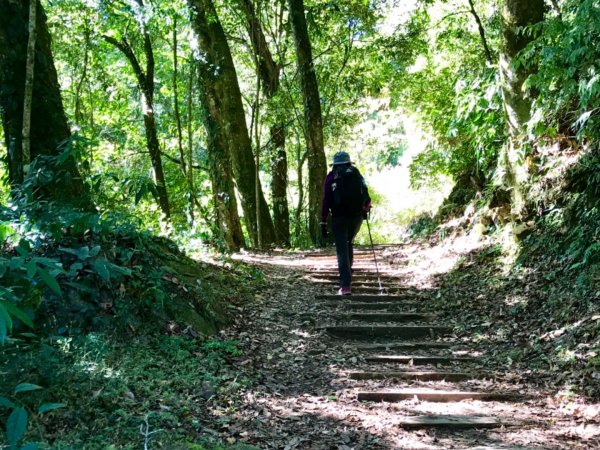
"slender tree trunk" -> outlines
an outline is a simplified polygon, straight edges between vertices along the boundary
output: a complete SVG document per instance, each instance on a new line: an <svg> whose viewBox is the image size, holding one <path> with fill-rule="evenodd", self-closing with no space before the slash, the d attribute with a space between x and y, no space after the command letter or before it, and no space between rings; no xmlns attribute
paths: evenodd
<svg viewBox="0 0 600 450"><path fill-rule="evenodd" d="M272 175L271 194L273 205L273 218L276 235L276 243L281 246L290 247L289 212L287 197L288 177L287 172L288 170L287 157L285 149L285 128L280 124L271 127L272 161L271 160Z"/></svg>
<svg viewBox="0 0 600 450"><path fill-rule="evenodd" d="M258 246L256 194L257 182L259 191L259 206L263 245L274 243L275 235L272 221L260 183L256 176L256 167L248 130L235 68L225 34L218 19L212 0L187 0L193 12L192 24L197 34L199 46L203 54L199 63L204 89L210 89L211 107L207 110L212 116L211 120L218 125L214 131L223 135L222 141L225 151L229 151L237 184L237 188L240 193L246 224L253 244Z"/></svg>
<svg viewBox="0 0 600 450"><path fill-rule="evenodd" d="M298 70L300 74L300 81L304 104L304 117L306 134L308 167L309 233L314 244L319 242L319 228L322 194L322 187L326 173L326 160L324 150L322 115L318 85L312 57L312 51L307 29L306 20L304 14L304 0L288 0L290 19L294 35Z"/></svg>
<svg viewBox="0 0 600 450"><path fill-rule="evenodd" d="M86 25L84 33L84 42L85 48L84 53L84 57L82 65L82 71L81 76L76 86L75 92L74 105L74 117L76 125L80 125L83 119L81 109L82 111L82 93L84 85L87 79L88 68L89 64L90 42L90 31Z"/></svg>
<svg viewBox="0 0 600 450"><path fill-rule="evenodd" d="M298 200L294 215L295 219L295 236L297 241L299 241L302 234L304 228L301 222L302 213L304 206L305 193L304 182L303 168L307 155L307 151L302 151L298 147L296 158L297 164L298 196Z"/></svg>
<svg viewBox="0 0 600 450"><path fill-rule="evenodd" d="M196 196L196 191L194 182L193 167L194 154L193 153L193 131L192 127L193 121L192 113L194 80L195 68L193 57L191 57L189 64L188 92L187 105L187 128L188 150L188 164L187 168L188 170L187 174L188 184L190 188L190 206L191 214L193 214L194 209L194 205L199 206ZM190 216L193 221L195 216Z"/></svg>
<svg viewBox="0 0 600 450"><path fill-rule="evenodd" d="M509 139L499 158L499 174L503 185L511 191L513 212L518 215L524 207L523 183L527 180L529 174L522 158L522 147L528 143L527 130L527 124L530 118L531 101L524 96L523 85L531 70L515 64L516 57L533 39L529 33L523 31L523 27L530 26L543 20L544 10L544 0L504 0L502 11L502 43L499 64L505 115L507 120L509 135Z"/></svg>
<svg viewBox="0 0 600 450"><path fill-rule="evenodd" d="M15 189L24 182L22 147L27 48L29 24L29 1L0 0L0 109L2 117L5 140L8 151L9 182ZM70 137L70 132L64 110L51 49L51 38L47 28L46 16L41 4L37 1L36 8L35 71L33 79L32 92L30 140L30 158L33 162L38 156L57 156L64 150L62 146ZM70 157L59 167L55 167L52 180L37 190L35 194L39 197L68 204L88 210L93 210L93 205L79 172L74 158Z"/></svg>
<svg viewBox="0 0 600 450"><path fill-rule="evenodd" d="M188 185L189 205L189 215L190 225L193 225L194 221L194 196L192 183L190 182L189 173L187 169L187 163L183 146L183 134L181 117L179 105L178 84L178 58L177 21L176 14L173 18L173 31L172 35L173 55L173 73L172 78L174 111L177 133L177 142L179 153L180 167L183 175Z"/></svg>
<svg viewBox="0 0 600 450"><path fill-rule="evenodd" d="M481 20L475 9L474 5L473 0L469 0L470 11L476 22L478 26L478 29L486 57L486 59L491 65L492 61L492 56L487 41L484 28Z"/></svg>
<svg viewBox="0 0 600 450"><path fill-rule="evenodd" d="M260 115L260 78L259 67L258 63L256 67L257 75L257 79L254 114L255 140L255 170L256 168L255 176L256 180L255 187L255 202L256 208L257 226L258 248L263 249L262 228L260 209L260 179L259 175L260 165L260 150L261 150L259 125Z"/></svg>
<svg viewBox="0 0 600 450"><path fill-rule="evenodd" d="M179 108L178 87L178 83L177 79L178 75L178 55L177 48L178 44L177 37L177 20L175 15L173 21L172 43L173 47L173 72L172 76L173 98L174 111L177 133L177 141L180 159L180 165L183 175L186 176L186 161L183 148L183 138L181 118Z"/></svg>
<svg viewBox="0 0 600 450"><path fill-rule="evenodd" d="M22 133L23 137L22 146L24 176L26 175L31 161L31 152L30 150L31 140L30 132L31 128L32 102L33 88L35 65L34 67L35 57L36 25L37 1L30 1L29 8L29 21L26 70L24 99L23 116L23 129Z"/></svg>
<svg viewBox="0 0 600 450"><path fill-rule="evenodd" d="M145 25L142 25L142 30L144 45L144 54L146 61L145 71L141 66L137 57L128 41L124 38L119 40L107 35L103 36L105 40L113 45L121 51L129 61L136 76L142 95L142 107L147 145L154 173L156 187L158 194L158 202L161 209L166 218L169 219L171 214L159 142L153 104L154 94L154 71L155 67L154 54L150 34ZM143 7L143 0L136 0L140 7Z"/></svg>

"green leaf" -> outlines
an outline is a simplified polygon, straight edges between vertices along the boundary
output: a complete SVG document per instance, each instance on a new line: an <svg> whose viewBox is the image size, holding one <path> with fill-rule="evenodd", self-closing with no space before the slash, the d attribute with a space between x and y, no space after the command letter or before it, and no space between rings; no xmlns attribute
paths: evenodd
<svg viewBox="0 0 600 450"><path fill-rule="evenodd" d="M8 312L10 314L18 319L30 328L34 327L33 323L29 316L28 316L19 308L12 303L8 302L0 301L0 305L2 305Z"/></svg>
<svg viewBox="0 0 600 450"><path fill-rule="evenodd" d="M50 411L66 407L66 404L62 403L43 403L38 409L38 414L43 414Z"/></svg>
<svg viewBox="0 0 600 450"><path fill-rule="evenodd" d="M0 258L0 278L4 276L8 267L8 260L4 258Z"/></svg>
<svg viewBox="0 0 600 450"><path fill-rule="evenodd" d="M24 257L28 257L30 255L31 247L29 242L25 239L21 239L16 249L20 256Z"/></svg>
<svg viewBox="0 0 600 450"><path fill-rule="evenodd" d="M99 253L101 249L101 246L97 245L98 246L94 246L89 252L89 257L96 257Z"/></svg>
<svg viewBox="0 0 600 450"><path fill-rule="evenodd" d="M62 297L62 292L58 283L54 277L47 271L46 270L41 268L42 267L38 267L38 272L42 279L46 284L49 287L57 294Z"/></svg>
<svg viewBox="0 0 600 450"><path fill-rule="evenodd" d="M23 392L26 392L44 389L40 386L35 384L29 383L22 383L18 385L17 385L14 390L15 394Z"/></svg>
<svg viewBox="0 0 600 450"><path fill-rule="evenodd" d="M9 266L11 270L14 270L19 269L23 266L24 262L25 261L23 257L11 257L9 261Z"/></svg>
<svg viewBox="0 0 600 450"><path fill-rule="evenodd" d="M28 419L28 413L24 408L19 406L14 409L10 415L7 420L6 427L6 434L9 445L13 448L15 448L24 435L26 430Z"/></svg>
<svg viewBox="0 0 600 450"><path fill-rule="evenodd" d="M27 277L32 278L33 278L37 270L37 264L35 260L33 259L26 263Z"/></svg>
<svg viewBox="0 0 600 450"><path fill-rule="evenodd" d="M27 443L21 447L20 450L39 450L41 447L36 443Z"/></svg>
<svg viewBox="0 0 600 450"><path fill-rule="evenodd" d="M110 280L110 273L108 269L108 261L104 259L99 259L95 261L94 261L92 265L94 269L103 280L107 282Z"/></svg>
<svg viewBox="0 0 600 450"><path fill-rule="evenodd" d="M147 191L147 185L144 184L136 194L135 197L135 205L137 206L140 201L146 193Z"/></svg>
<svg viewBox="0 0 600 450"><path fill-rule="evenodd" d="M12 320L8 312L2 303L0 305L0 343L4 343L8 334L12 329Z"/></svg>
<svg viewBox="0 0 600 450"><path fill-rule="evenodd" d="M0 397L0 407L3 407L11 409L15 408L15 404L5 397Z"/></svg>
<svg viewBox="0 0 600 450"><path fill-rule="evenodd" d="M78 259L83 260L87 259L90 255L90 252L89 247L85 246L82 247L77 249L61 247L58 249L64 252L77 256Z"/></svg>

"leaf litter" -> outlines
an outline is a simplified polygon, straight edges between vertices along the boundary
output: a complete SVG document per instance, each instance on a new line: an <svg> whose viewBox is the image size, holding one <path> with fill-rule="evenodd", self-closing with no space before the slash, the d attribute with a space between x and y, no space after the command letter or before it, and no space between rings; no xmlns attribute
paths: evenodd
<svg viewBox="0 0 600 450"><path fill-rule="evenodd" d="M383 364L366 364L352 342L328 336L322 326L333 323L336 310L315 299L315 295L332 292L330 284L321 284L306 275L306 268L320 263L321 258L293 254L251 255L248 259L263 270L267 281L267 288L256 296L256 302L243 308L235 324L220 333L219 339L239 341L240 355L228 360L246 382L226 393L220 392L206 400L203 419L205 435L212 435L228 442L242 442L266 449L381 449L402 448L429 449L470 448L487 445L557 449L599 448L600 444L599 404L569 391L561 395L555 373L527 366L527 360L507 356L515 340L528 338L527 333L533 331L503 319L505 312L493 302L491 296L528 295L532 292L513 279L504 280L502 290L490 288L489 282L499 278L496 263L491 259L477 259L471 252L448 247L443 254L460 261L450 273L432 270L440 253L431 252L432 245L422 243L385 248L381 259L402 283L439 314L438 322L453 325L455 332L448 340L453 343L451 351L474 352L482 359L466 366L419 365L418 370L467 370L491 375L463 382L399 382L395 380L349 380L347 370L382 370ZM395 403L357 402L357 391L392 388L433 388L447 390L497 391L513 394L517 400L509 402L464 401L444 404L419 401L415 398ZM398 426L399 418L418 414L468 414L502 418L507 425L493 430L478 429L455 431L439 429L405 430ZM385 364L385 370L416 370L413 364ZM431 354L439 350L409 350L412 355ZM403 350L391 350L385 353L398 354Z"/></svg>

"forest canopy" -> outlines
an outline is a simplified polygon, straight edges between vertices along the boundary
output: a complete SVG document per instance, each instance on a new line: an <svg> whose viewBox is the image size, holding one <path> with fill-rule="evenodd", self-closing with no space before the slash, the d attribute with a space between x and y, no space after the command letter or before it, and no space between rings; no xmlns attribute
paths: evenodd
<svg viewBox="0 0 600 450"><path fill-rule="evenodd" d="M322 182L332 155L341 149L350 151L380 200L372 219L386 237L386 231L438 206L454 183L451 199L465 204L476 194L507 203L516 218L523 217L528 187L540 162L540 148L552 141L568 147L586 146L597 137L599 84L597 70L598 5L596 1L498 2L472 0L407 2L352 0L342 2L314 1L209 0L164 2L160 0L40 2L35 9L27 2L2 1L0 55L2 64L3 170L2 198L5 204L28 195L58 203L129 216L141 226L184 239L195 238L231 251L241 247L298 246L321 244L317 228ZM390 197L381 181L390 170L402 188L403 202ZM35 27L29 20L37 9Z"/></svg>

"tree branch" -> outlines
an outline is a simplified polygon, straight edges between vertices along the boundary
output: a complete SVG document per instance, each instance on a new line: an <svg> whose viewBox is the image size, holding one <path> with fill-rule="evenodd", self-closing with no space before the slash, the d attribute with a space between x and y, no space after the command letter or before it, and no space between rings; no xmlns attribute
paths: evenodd
<svg viewBox="0 0 600 450"><path fill-rule="evenodd" d="M180 166L181 168L182 164L182 163L180 159L174 157L163 151L161 151L161 155L163 156L170 161ZM201 170L207 172L210 170L206 167L192 164L192 168L196 170Z"/></svg>
<svg viewBox="0 0 600 450"><path fill-rule="evenodd" d="M479 33L481 38L482 42L484 48L487 61L491 64L492 62L492 56L486 40L485 31L482 23L480 18L475 9L474 5L473 0L468 0L470 7L470 12L473 16L478 26Z"/></svg>
<svg viewBox="0 0 600 450"><path fill-rule="evenodd" d="M124 37L120 40L108 35L102 35L102 38L107 42L111 44L121 51L126 57L128 59L137 78L141 88L145 90L147 86L147 77L140 65L130 45Z"/></svg>

